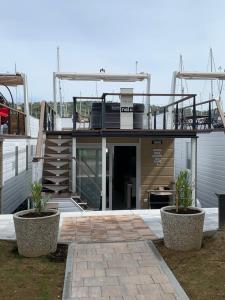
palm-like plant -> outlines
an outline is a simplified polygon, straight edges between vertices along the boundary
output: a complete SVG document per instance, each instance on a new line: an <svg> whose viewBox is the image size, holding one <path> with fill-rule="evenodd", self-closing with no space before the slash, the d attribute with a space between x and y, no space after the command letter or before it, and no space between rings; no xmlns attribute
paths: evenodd
<svg viewBox="0 0 225 300"><path fill-rule="evenodd" d="M31 188L32 192L32 199L34 207L34 208L39 215L44 209L49 199L47 197L43 197L41 193L42 193L42 184L41 184L37 182L33 183Z"/></svg>
<svg viewBox="0 0 225 300"><path fill-rule="evenodd" d="M190 172L187 170L181 170L179 174L176 183L176 211L178 214L179 210L179 209L183 209L185 212L190 205L191 207L192 201L192 189Z"/></svg>

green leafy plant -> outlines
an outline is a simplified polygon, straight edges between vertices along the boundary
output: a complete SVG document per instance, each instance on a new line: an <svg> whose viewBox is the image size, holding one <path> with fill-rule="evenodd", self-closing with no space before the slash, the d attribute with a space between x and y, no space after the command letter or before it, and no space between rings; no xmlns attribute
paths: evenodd
<svg viewBox="0 0 225 300"><path fill-rule="evenodd" d="M181 170L176 181L176 212L177 212L181 209L185 211L192 203L192 189L190 172L187 170Z"/></svg>
<svg viewBox="0 0 225 300"><path fill-rule="evenodd" d="M32 194L32 199L34 208L36 211L36 212L40 214L45 208L46 205L49 199L48 197L43 197L41 193L42 193L42 184L36 182L34 183L33 183L31 188Z"/></svg>

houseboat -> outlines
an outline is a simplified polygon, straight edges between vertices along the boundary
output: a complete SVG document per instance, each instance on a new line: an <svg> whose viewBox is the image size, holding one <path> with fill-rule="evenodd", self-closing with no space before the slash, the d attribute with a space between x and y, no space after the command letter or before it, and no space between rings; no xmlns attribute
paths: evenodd
<svg viewBox="0 0 225 300"><path fill-rule="evenodd" d="M174 158L175 141L184 139L190 141L190 166L193 191L192 196L193 204L196 205L197 144L199 130L207 132L214 130L209 117L206 121L207 123L203 129L198 117L199 110L195 94L155 94L150 92L150 75L146 73L131 74L87 73L75 73L55 72L53 76L53 88L54 108L45 102L42 103L38 138L34 163L34 180L41 180L43 184L43 191L55 197L75 199L80 205L85 205L87 209L99 210L155 208L173 202L175 173ZM100 97L73 95L73 117L69 120L62 117L62 109L56 112L58 106L56 80L85 81L119 82L123 83L123 88L113 93L103 93ZM79 101L89 101L91 109L90 114L86 120L86 126L81 126L81 117L77 110ZM138 82L146 82L146 93L139 92L130 87L124 88L124 84ZM211 106L212 101L204 101L208 108L207 117L212 114ZM219 116L221 112L220 103L215 101ZM173 101L168 104L168 97L173 97Z"/></svg>
<svg viewBox="0 0 225 300"><path fill-rule="evenodd" d="M0 73L0 86L2 87L0 95L0 213L5 214L13 212L29 197L32 180L32 160L35 155L35 151L38 133L39 124L39 120L31 116L29 111L27 77L25 73L17 73L13 74L7 73ZM23 110L16 106L13 95L13 89L18 88L22 89L22 103Z"/></svg>
<svg viewBox="0 0 225 300"><path fill-rule="evenodd" d="M224 154L225 144L225 137L224 133L225 123L224 113L220 100L212 99L206 102L200 102L196 105L204 112L201 114L199 109L199 126L198 137L197 160L197 194L198 204L203 207L218 207L218 201L216 193L225 194L225 158ZM172 94L176 89L178 79L187 80L206 80L210 83L217 81L221 82L225 80L225 72L188 72L183 71L181 72L173 72L172 89ZM191 158L190 143L188 139L179 140L175 140L175 177L179 174L180 170L186 168L190 169L190 160ZM174 98L169 99L173 102Z"/></svg>

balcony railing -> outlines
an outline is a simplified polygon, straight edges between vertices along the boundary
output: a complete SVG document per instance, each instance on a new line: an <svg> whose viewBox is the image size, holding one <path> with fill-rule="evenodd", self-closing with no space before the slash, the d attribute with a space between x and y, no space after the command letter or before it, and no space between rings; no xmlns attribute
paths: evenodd
<svg viewBox="0 0 225 300"><path fill-rule="evenodd" d="M80 119L77 110L77 101L82 100L95 102L99 101L102 103L100 116L101 120L101 124L99 129L106 129L106 104L110 96L110 100L115 97L127 96L140 97L160 98L163 97L179 97L180 99L164 106L149 105L145 106L144 118L147 120L147 126L143 127L143 129L150 130L155 130L159 129L168 130L166 129L175 130L210 130L220 128L224 128L225 123L224 114L219 101L214 99L211 99L200 103L196 103L196 94L159 94L135 93L131 94L119 93L105 93L100 97L73 97L73 130L77 130L77 124ZM205 109L202 109L203 105Z"/></svg>
<svg viewBox="0 0 225 300"><path fill-rule="evenodd" d="M8 106L2 103L0 103L0 120L1 130L1 134L18 135L25 135L26 133L25 124L26 114L21 111L14 108Z"/></svg>

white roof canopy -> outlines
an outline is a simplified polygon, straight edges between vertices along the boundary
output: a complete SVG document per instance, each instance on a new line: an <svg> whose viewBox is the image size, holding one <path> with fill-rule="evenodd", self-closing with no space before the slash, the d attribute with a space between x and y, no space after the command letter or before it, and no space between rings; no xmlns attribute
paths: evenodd
<svg viewBox="0 0 225 300"><path fill-rule="evenodd" d="M190 80L194 79L192 80L225 80L225 72L177 72L176 77L181 79L181 78Z"/></svg>
<svg viewBox="0 0 225 300"><path fill-rule="evenodd" d="M149 78L151 76L147 73L129 74L113 74L101 72L99 73L73 73L58 72L54 73L55 77L60 79L63 80L86 81L98 81L117 82L131 82L142 81Z"/></svg>
<svg viewBox="0 0 225 300"><path fill-rule="evenodd" d="M24 78L23 74L19 73L13 73L15 74L7 73L0 73L0 85L13 86L24 85Z"/></svg>

